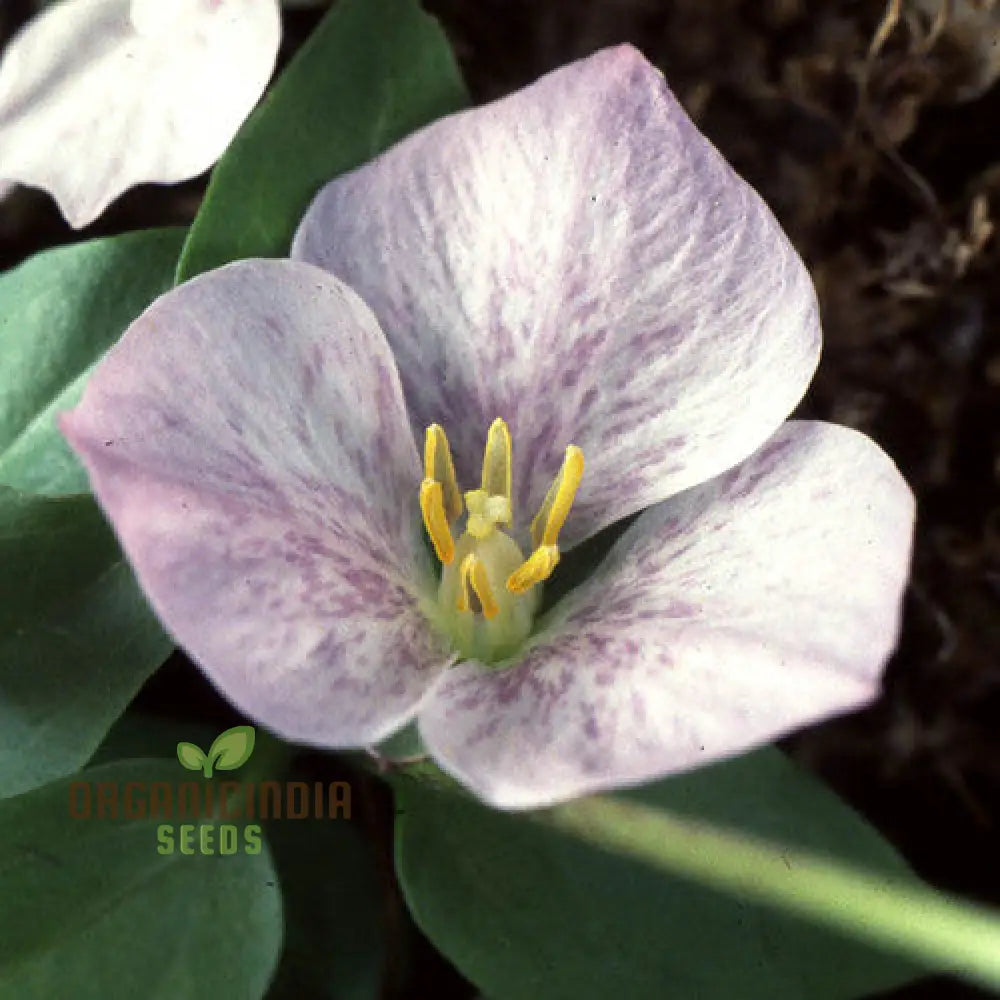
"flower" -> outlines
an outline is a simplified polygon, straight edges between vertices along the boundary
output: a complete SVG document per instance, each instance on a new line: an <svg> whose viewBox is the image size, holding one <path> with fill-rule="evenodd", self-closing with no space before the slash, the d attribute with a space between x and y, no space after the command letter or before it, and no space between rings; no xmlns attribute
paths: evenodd
<svg viewBox="0 0 1000 1000"><path fill-rule="evenodd" d="M321 191L300 224L290 261L243 261L201 276L154 302L98 367L79 406L61 421L149 597L166 626L225 695L250 716L291 739L334 748L376 744L416 717L423 742L440 766L496 807L528 808L659 777L739 753L812 721L870 702L896 637L912 532L913 497L889 458L863 434L821 422L783 422L810 380L820 349L816 301L808 274L766 207L691 124L656 70L626 46L568 65L502 101L439 121ZM599 567L539 617L535 583L560 570L559 553L637 512Z"/></svg>
<svg viewBox="0 0 1000 1000"><path fill-rule="evenodd" d="M218 159L264 90L274 67L281 31L278 0L62 0L35 18L11 42L0 65L0 178L43 188L51 193L69 223L77 229L91 223L121 192L143 181L177 182L202 173Z"/></svg>

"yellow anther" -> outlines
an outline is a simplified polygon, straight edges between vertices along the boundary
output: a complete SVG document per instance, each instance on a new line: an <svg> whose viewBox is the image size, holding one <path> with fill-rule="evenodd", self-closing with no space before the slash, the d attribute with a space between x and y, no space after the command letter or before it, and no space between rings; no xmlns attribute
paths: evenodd
<svg viewBox="0 0 1000 1000"><path fill-rule="evenodd" d="M531 526L532 541L535 549L526 561L507 578L506 587L512 594L520 594L549 578L559 561L558 535L568 515L583 475L584 463L582 450L572 445L567 448L561 469L548 491L541 507Z"/></svg>
<svg viewBox="0 0 1000 1000"><path fill-rule="evenodd" d="M584 467L583 453L577 446L571 445L566 448L564 460L560 471L550 487L538 513L531 525L532 542L536 549L541 546L556 546L558 535L568 515L583 475Z"/></svg>
<svg viewBox="0 0 1000 1000"><path fill-rule="evenodd" d="M455 544L450 529L444 501L444 493L442 483L429 478L423 480L420 488L419 501L425 527L440 561L446 566L454 560Z"/></svg>
<svg viewBox="0 0 1000 1000"><path fill-rule="evenodd" d="M465 501L469 513L466 530L476 538L481 539L489 537L495 529L497 524L511 524L511 505L507 497L490 495L483 489L470 491L465 494Z"/></svg>
<svg viewBox="0 0 1000 1000"><path fill-rule="evenodd" d="M482 490L491 497L504 497L510 504L511 496L511 464L512 450L509 430L503 418L497 418L490 427L484 453L482 473Z"/></svg>
<svg viewBox="0 0 1000 1000"><path fill-rule="evenodd" d="M432 424L427 429L425 435L424 460L424 472L425 480L432 480L441 484L443 495L443 510L449 523L458 518L463 510L461 493L458 486L449 444L443 428L437 424Z"/></svg>
<svg viewBox="0 0 1000 1000"><path fill-rule="evenodd" d="M424 451L424 478L420 488L420 504L425 527L444 569L438 588L438 604L444 613L443 624L463 654L490 662L504 658L530 634L539 595L525 593L550 577L560 560L558 536L568 516L583 475L584 461L580 448L571 445L530 529L534 550L526 560L519 543L504 530L512 524L512 450L509 429L501 417L491 424L484 449L481 487L460 494L448 439L440 424L427 427ZM464 511L468 513L460 537L452 537L452 526Z"/></svg>
<svg viewBox="0 0 1000 1000"><path fill-rule="evenodd" d="M500 609L495 599L484 562L474 553L470 553L462 559L459 572L459 585L456 605L458 610L463 612L473 610L471 600L470 589L477 599L485 619L494 619L498 614Z"/></svg>
<svg viewBox="0 0 1000 1000"><path fill-rule="evenodd" d="M521 594L547 579L552 573L560 558L558 548L553 545L538 547L528 559L509 576L506 582L507 590L513 594Z"/></svg>

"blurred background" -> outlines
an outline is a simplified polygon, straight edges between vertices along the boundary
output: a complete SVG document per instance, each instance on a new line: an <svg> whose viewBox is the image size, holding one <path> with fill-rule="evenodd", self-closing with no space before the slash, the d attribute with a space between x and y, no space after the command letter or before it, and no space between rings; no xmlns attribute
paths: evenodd
<svg viewBox="0 0 1000 1000"><path fill-rule="evenodd" d="M993 215L1000 212L1000 23L1000 8L987 0L542 0L424 0L448 32L476 103L504 95L560 64L615 43L631 42L660 68L695 122L770 205L811 270L823 309L825 348L818 375L797 414L852 425L873 437L893 456L918 496L918 522L912 583L907 594L902 642L887 671L884 696L872 709L799 733L785 747L870 819L932 884L1000 905L1000 318L1000 256ZM38 250L101 235L192 220L206 178L174 187L144 186L128 192L88 230L72 232L46 195L20 188L0 202L0 268L12 266ZM471 997L474 992L427 946L415 966L421 995ZM324 11L322 5L287 10L280 64L286 63ZM940 976L882 996L913 999L987 996ZM0 45L36 11L32 0L1 0ZM376 823L390 837L391 808Z"/></svg>

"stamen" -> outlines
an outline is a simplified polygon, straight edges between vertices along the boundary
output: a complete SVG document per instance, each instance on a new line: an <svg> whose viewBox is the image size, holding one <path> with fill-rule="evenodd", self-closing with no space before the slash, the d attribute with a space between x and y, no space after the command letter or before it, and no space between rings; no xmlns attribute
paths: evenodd
<svg viewBox="0 0 1000 1000"><path fill-rule="evenodd" d="M576 446L570 445L566 450L562 467L549 489L540 509L531 526L532 541L535 549L529 558L507 578L506 587L512 594L520 594L549 578L560 558L557 545L558 535L569 513L582 477L584 468L583 452Z"/></svg>
<svg viewBox="0 0 1000 1000"><path fill-rule="evenodd" d="M509 576L506 582L507 590L513 594L521 594L547 579L552 573L559 561L559 551L555 545L538 547L528 559Z"/></svg>
<svg viewBox="0 0 1000 1000"><path fill-rule="evenodd" d="M482 476L482 490L491 497L504 497L510 504L511 496L511 467L512 453L510 432L503 418L497 418L490 427L484 453Z"/></svg>
<svg viewBox="0 0 1000 1000"><path fill-rule="evenodd" d="M556 545L558 535L568 515L583 475L584 463L582 449L570 444L566 450L562 468L552 484L531 527L532 542L535 547Z"/></svg>
<svg viewBox="0 0 1000 1000"><path fill-rule="evenodd" d="M485 564L475 553L469 553L462 561L459 573L460 580L456 604L458 610L463 612L472 610L470 588L478 601L485 619L494 619L498 614L500 609L495 599L489 580Z"/></svg>
<svg viewBox="0 0 1000 1000"><path fill-rule="evenodd" d="M425 527L441 564L448 565L454 560L455 544L449 526L449 521L446 513L442 483L429 479L424 479L420 488L419 501Z"/></svg>
<svg viewBox="0 0 1000 1000"><path fill-rule="evenodd" d="M510 657L530 635L541 596L534 588L552 574L561 559L557 540L580 485L584 466L581 449L571 445L530 529L534 549L527 559L518 541L505 530L512 524L512 453L510 432L503 418L497 418L490 426L484 450L481 487L460 494L448 439L441 425L433 424L426 429L424 452L424 476L419 493L424 524L438 557L443 564L436 605L427 611L447 634L461 655L487 663L498 663ZM467 512L464 529L453 537L452 531L463 510Z"/></svg>
<svg viewBox="0 0 1000 1000"><path fill-rule="evenodd" d="M448 441L443 428L437 424L432 424L426 429L424 453L425 480L432 480L441 484L443 492L443 508L449 523L457 519L463 511L461 492L458 485Z"/></svg>

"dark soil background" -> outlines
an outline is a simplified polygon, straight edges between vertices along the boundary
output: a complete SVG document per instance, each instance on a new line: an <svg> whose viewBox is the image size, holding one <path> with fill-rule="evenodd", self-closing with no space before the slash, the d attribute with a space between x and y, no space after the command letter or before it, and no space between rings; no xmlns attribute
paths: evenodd
<svg viewBox="0 0 1000 1000"><path fill-rule="evenodd" d="M820 774L883 831L931 884L1000 904L1000 253L992 216L1000 210L1000 84L1000 10L968 0L812 0L426 0L451 37L476 103L505 94L559 65L613 43L631 41L659 66L699 127L767 200L811 269L824 310L825 350L819 373L798 413L854 426L876 439L895 459L918 497L919 522L901 645L888 667L884 695L872 709L803 732L786 743L791 754ZM37 250L93 236L191 220L204 186L204 178L173 188L146 186L128 193L86 232L70 231L46 196L21 189L0 206L0 267L8 267ZM427 944L418 942L415 963L393 996L471 997L474 992ZM988 995L942 976L884 995L899 998L974 998ZM282 63L304 39L320 11L288 11ZM28 0L1 0L0 42L31 14ZM154 701L174 679L191 684L183 661L176 657L144 697ZM384 801L375 807L374 829L387 838L392 811Z"/></svg>

